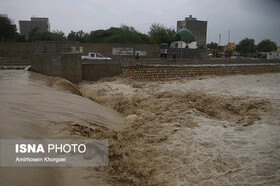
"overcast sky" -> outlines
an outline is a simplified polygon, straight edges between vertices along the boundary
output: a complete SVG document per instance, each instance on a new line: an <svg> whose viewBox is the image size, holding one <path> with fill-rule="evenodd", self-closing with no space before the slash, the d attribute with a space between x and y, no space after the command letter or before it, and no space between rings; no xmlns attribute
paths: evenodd
<svg viewBox="0 0 280 186"><path fill-rule="evenodd" d="M207 38L207 42L218 42L220 33L222 36L221 44L228 43L228 35L229 29L231 34L230 41L238 43L242 39L246 37L253 38L257 43L264 39L270 39L276 42L280 46L280 0L171 0L76 0L0 0L0 14L5 14L17 24L19 20L30 20L31 16L42 17L48 17L51 25L51 30L60 30L67 34L72 30L76 31L81 30L88 32L99 29L109 29L111 26L118 27L122 24L132 26L137 30L143 33L147 33L151 24L154 22L161 23L168 27L176 29L177 21L182 20L190 15L199 19L208 21Z"/></svg>

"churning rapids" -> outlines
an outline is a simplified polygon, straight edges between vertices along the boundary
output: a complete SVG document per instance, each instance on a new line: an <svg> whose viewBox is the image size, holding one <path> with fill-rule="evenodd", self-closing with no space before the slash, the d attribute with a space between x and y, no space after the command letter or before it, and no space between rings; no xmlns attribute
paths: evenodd
<svg viewBox="0 0 280 186"><path fill-rule="evenodd" d="M61 132L55 128L64 126L68 124L73 124L77 123L89 126L96 125L100 125L109 128L115 129L121 126L122 122L121 116L112 110L80 96L56 90L52 87L57 85L57 81L63 81L63 79L44 76L36 73L22 70L0 70L0 107L1 129L0 134L2 139L5 138L42 138L53 137L49 135L59 135L54 130ZM60 88L72 86L70 84L65 86L68 82L64 80L63 85L62 82Z"/></svg>
<svg viewBox="0 0 280 186"><path fill-rule="evenodd" d="M22 138L26 139L39 138L108 138L110 143L109 166L92 168L59 168L45 167L20 168L0 167L0 185L280 185L280 74L241 75L218 77L205 77L201 78L151 82L140 82L118 77L105 79L95 82L85 82L75 85L61 78L49 77L23 70L1 70L0 75L0 139L9 139Z"/></svg>

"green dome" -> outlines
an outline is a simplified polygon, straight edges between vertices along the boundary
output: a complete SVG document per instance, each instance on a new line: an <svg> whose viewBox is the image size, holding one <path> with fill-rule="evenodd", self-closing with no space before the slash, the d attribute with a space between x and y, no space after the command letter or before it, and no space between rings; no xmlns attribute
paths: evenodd
<svg viewBox="0 0 280 186"><path fill-rule="evenodd" d="M180 30L175 34L175 40L177 41L181 41L181 38L183 42L184 41L188 43L194 42L195 41L195 37L190 30L189 30L185 28L184 28Z"/></svg>

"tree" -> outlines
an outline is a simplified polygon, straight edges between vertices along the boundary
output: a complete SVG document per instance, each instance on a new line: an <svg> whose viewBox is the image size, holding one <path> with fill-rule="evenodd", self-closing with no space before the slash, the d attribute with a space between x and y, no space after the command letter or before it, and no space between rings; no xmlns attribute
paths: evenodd
<svg viewBox="0 0 280 186"><path fill-rule="evenodd" d="M89 35L86 40L86 42L97 43L120 43L139 44L143 44L150 43L150 40L148 36L139 32L138 32L132 27L130 27L122 25L121 28L110 27L112 28L105 30L100 30L92 31Z"/></svg>
<svg viewBox="0 0 280 186"><path fill-rule="evenodd" d="M218 48L218 43L212 42L210 43L209 43L205 46L208 46L206 47L213 50L217 50Z"/></svg>
<svg viewBox="0 0 280 186"><path fill-rule="evenodd" d="M150 31L148 33L152 42L153 43L157 44L166 43L170 44L173 40L174 42L174 37L176 33L174 29L170 28L168 28L162 24L158 23L153 23L150 27Z"/></svg>
<svg viewBox="0 0 280 186"><path fill-rule="evenodd" d="M197 48L198 46L198 49L206 49L206 46L202 44L198 44Z"/></svg>
<svg viewBox="0 0 280 186"><path fill-rule="evenodd" d="M35 27L33 31L33 28L30 32L29 37L29 41L37 41L35 40L42 41L65 41L66 39L65 34L61 31L57 30L52 32L47 32L37 33L37 32Z"/></svg>
<svg viewBox="0 0 280 186"><path fill-rule="evenodd" d="M17 31L16 25L12 23L12 21L8 18L4 17L0 17L0 41L2 41L3 42L16 40L18 34Z"/></svg>
<svg viewBox="0 0 280 186"><path fill-rule="evenodd" d="M250 39L246 37L246 38L240 41L238 45L236 45L236 51L240 52L241 54L241 55L245 56L243 55L247 56L247 55L256 51L255 43L254 39Z"/></svg>
<svg viewBox="0 0 280 186"><path fill-rule="evenodd" d="M86 40L88 36L88 34L81 30L77 32L72 31L69 33L67 37L69 41L79 41L80 43L84 43Z"/></svg>
<svg viewBox="0 0 280 186"><path fill-rule="evenodd" d="M262 40L258 45L258 51L261 52L269 52L277 50L277 46L276 43L268 39L264 39L266 40Z"/></svg>
<svg viewBox="0 0 280 186"><path fill-rule="evenodd" d="M126 31L135 32L137 32L135 28L130 26L128 26L124 24L123 24L119 27L122 29Z"/></svg>
<svg viewBox="0 0 280 186"><path fill-rule="evenodd" d="M37 31L38 33L39 27L36 27L32 29L31 30L29 33L28 37L30 40L30 37L32 41L32 38L36 36L37 33L38 35Z"/></svg>

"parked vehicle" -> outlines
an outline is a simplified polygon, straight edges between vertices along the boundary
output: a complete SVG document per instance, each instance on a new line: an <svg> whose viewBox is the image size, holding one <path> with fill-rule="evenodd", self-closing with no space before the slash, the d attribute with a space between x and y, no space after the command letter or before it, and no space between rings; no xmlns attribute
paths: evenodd
<svg viewBox="0 0 280 186"><path fill-rule="evenodd" d="M85 59L90 60L111 60L111 58L102 56L100 53L89 52L87 56L81 56L82 61L83 60L87 60Z"/></svg>
<svg viewBox="0 0 280 186"><path fill-rule="evenodd" d="M233 60L241 60L242 58L238 56L231 56L230 59Z"/></svg>

